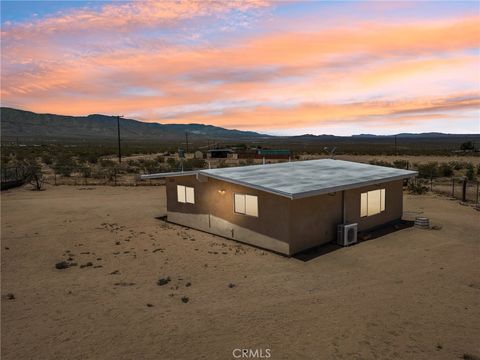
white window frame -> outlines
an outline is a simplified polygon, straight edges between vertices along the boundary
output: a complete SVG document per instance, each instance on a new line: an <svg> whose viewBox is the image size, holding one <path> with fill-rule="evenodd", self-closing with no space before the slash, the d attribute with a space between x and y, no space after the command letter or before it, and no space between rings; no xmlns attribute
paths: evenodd
<svg viewBox="0 0 480 360"><path fill-rule="evenodd" d="M385 211L386 206L385 204L386 192L385 188L380 188L382 189L377 189L366 192L361 193L360 198L360 217L363 218L373 216L381 213ZM369 210L370 206L369 201L369 193L373 199L373 192L379 192L378 196L379 200L378 209L380 210L370 213Z"/></svg>
<svg viewBox="0 0 480 360"><path fill-rule="evenodd" d="M245 194L239 193L233 193L233 210L235 214L247 216L258 217L258 196L254 195ZM253 201L255 205L253 209L251 206ZM237 203L237 201L242 202L244 203ZM249 205L249 201L250 199L250 207Z"/></svg>
<svg viewBox="0 0 480 360"><path fill-rule="evenodd" d="M195 194L194 187L190 187L183 185L177 185L177 201L180 203L186 203L195 204Z"/></svg>

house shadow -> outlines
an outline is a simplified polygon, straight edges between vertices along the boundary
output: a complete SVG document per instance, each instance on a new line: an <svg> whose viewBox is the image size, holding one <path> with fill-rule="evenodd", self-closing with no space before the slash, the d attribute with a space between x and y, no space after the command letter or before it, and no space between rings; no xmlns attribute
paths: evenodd
<svg viewBox="0 0 480 360"><path fill-rule="evenodd" d="M358 239L357 243L361 243L366 241L373 240L398 231L415 226L414 225L414 221L406 220L401 220L384 225L365 231L358 232L357 239ZM319 257L343 248L343 247L333 242L311 248L303 251L292 256L292 258L305 262L310 261Z"/></svg>

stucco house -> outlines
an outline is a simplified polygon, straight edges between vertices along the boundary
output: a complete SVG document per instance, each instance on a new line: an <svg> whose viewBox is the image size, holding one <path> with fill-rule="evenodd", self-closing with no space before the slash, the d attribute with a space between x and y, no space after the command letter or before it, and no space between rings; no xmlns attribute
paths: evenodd
<svg viewBox="0 0 480 360"><path fill-rule="evenodd" d="M142 178L166 178L167 214L168 221L288 255L292 255L303 250L336 240L340 226L355 224L355 230L362 231L401 220L403 208L403 180L416 175L416 171L411 171L331 159L316 160L202 170L186 172L143 175Z"/></svg>

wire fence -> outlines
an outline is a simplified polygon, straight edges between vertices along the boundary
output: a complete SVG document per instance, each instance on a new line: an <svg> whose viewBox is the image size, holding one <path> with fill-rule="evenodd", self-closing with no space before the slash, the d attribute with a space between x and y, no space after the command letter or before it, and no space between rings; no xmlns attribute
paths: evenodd
<svg viewBox="0 0 480 360"><path fill-rule="evenodd" d="M468 202L479 203L479 192L480 182L476 180L469 180L465 178L455 178L453 177L449 179L447 178L432 179L428 180L428 187L431 192L446 196L460 200L464 202Z"/></svg>
<svg viewBox="0 0 480 360"><path fill-rule="evenodd" d="M105 168L91 168L80 170L57 168L55 172L45 166L42 171L44 182L51 185L90 186L160 186L165 184L165 179L155 179L141 180L138 174L138 169L127 170L115 167ZM480 182L477 180L469 180L465 177L442 177L426 179L417 177L411 180L416 184L420 184L425 190L465 202L469 202L478 204L480 199L479 195ZM19 166L2 166L1 171L1 181L2 189L7 189L13 187L22 185L25 181L26 168Z"/></svg>
<svg viewBox="0 0 480 360"><path fill-rule="evenodd" d="M45 183L56 186L60 185L77 186L158 186L166 184L164 179L157 179L141 180L138 175L119 173L113 172L112 174L105 176L85 176L79 175L63 176L55 173L47 175L45 178Z"/></svg>

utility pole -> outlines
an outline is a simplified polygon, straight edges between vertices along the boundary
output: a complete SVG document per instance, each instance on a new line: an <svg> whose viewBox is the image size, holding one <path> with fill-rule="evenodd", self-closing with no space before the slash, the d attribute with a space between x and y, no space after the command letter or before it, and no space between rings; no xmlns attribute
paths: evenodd
<svg viewBox="0 0 480 360"><path fill-rule="evenodd" d="M118 158L120 164L121 162L121 146L120 129L120 118L124 117L122 116L117 116L117 127L118 145Z"/></svg>
<svg viewBox="0 0 480 360"><path fill-rule="evenodd" d="M186 153L189 153L188 136L188 132L185 132L186 144Z"/></svg>

